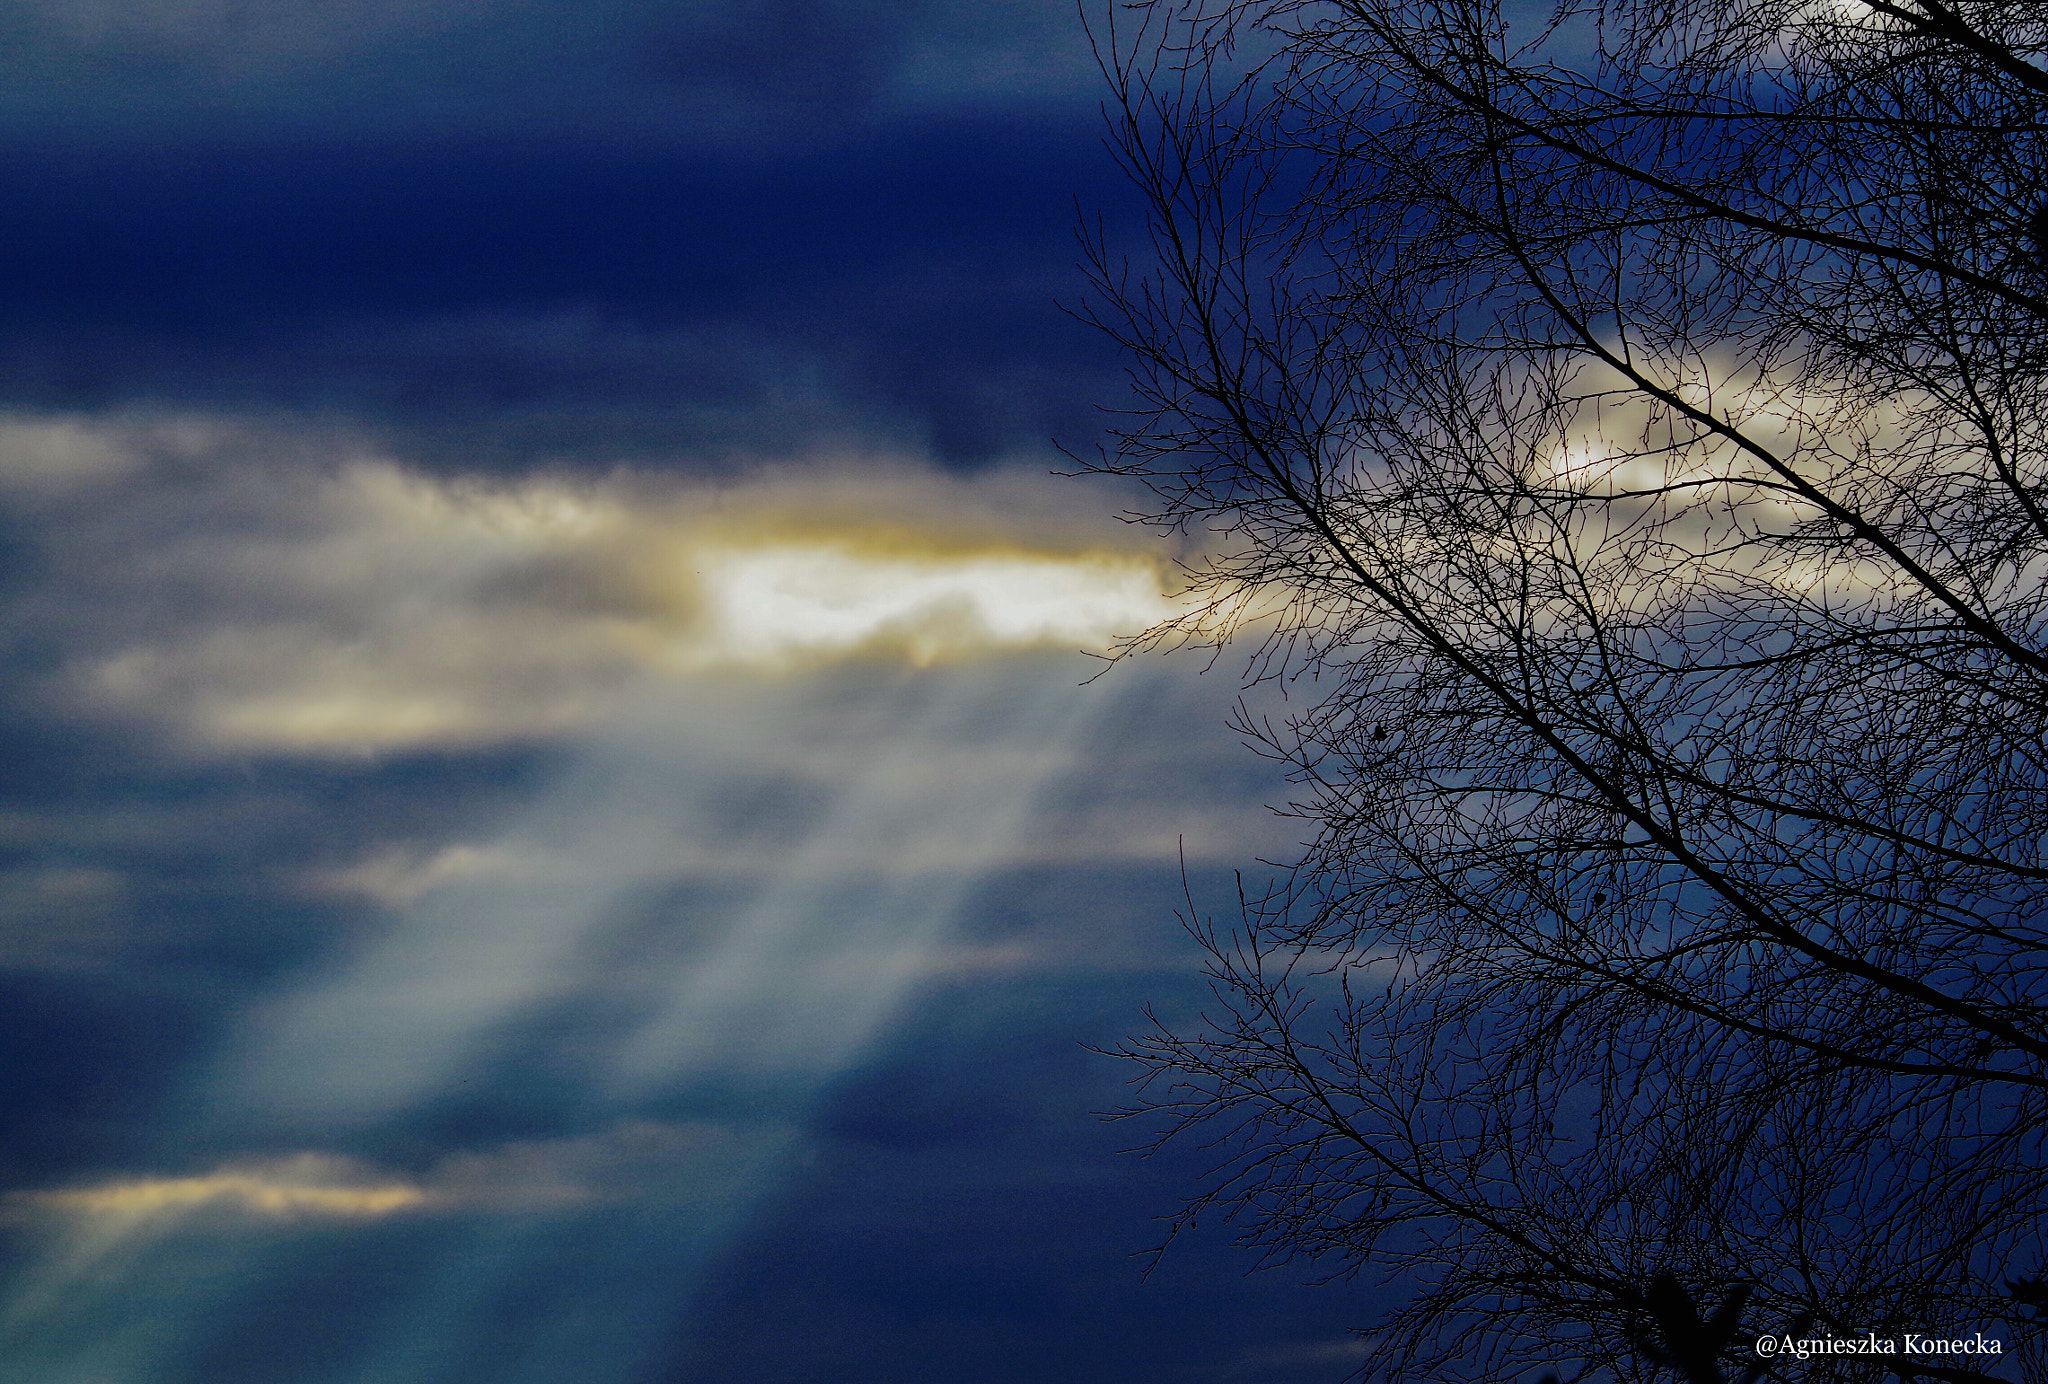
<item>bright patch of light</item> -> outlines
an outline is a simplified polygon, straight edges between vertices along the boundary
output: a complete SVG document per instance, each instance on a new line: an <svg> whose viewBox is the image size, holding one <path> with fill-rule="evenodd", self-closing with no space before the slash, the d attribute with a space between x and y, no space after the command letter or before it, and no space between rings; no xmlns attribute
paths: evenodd
<svg viewBox="0 0 2048 1384"><path fill-rule="evenodd" d="M892 652L920 664L987 651L1043 645L1106 649L1119 635L1139 632L1171 614L1152 563L1112 553L1065 556L1019 553L912 555L867 552L851 545L771 543L752 549L713 550L699 555L709 626L702 653L711 659L772 668L866 652Z"/></svg>
<svg viewBox="0 0 2048 1384"><path fill-rule="evenodd" d="M282 1219L378 1217L421 1206L428 1196L420 1187L405 1183L356 1185L336 1179L344 1170L330 1160L311 1155L267 1169L221 1170L197 1176L119 1180L95 1186L24 1194L20 1200L33 1207L92 1217L138 1218L178 1214L211 1207Z"/></svg>
<svg viewBox="0 0 2048 1384"><path fill-rule="evenodd" d="M1030 649L1105 651L1177 614L1159 559L1105 543L1071 545L1059 526L1029 516L1053 506L1049 482L894 472L823 477L809 494L784 484L713 488L668 477L619 475L603 481L443 479L387 461L354 461L330 469L290 468L197 491L141 471L90 497L95 527L79 520L60 604L73 608L51 637L72 644L54 701L157 724L197 748L345 755L565 737L602 725L654 688L712 675L784 676L850 659L935 665ZM175 611L158 600L165 588L181 593ZM146 571L132 556L148 535Z"/></svg>

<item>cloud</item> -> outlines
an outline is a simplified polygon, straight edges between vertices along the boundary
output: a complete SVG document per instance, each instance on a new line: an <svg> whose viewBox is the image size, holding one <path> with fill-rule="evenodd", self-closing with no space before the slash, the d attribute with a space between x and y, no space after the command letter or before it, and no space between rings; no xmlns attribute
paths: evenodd
<svg viewBox="0 0 2048 1384"><path fill-rule="evenodd" d="M0 971L66 971L101 967L122 955L133 939L132 921L128 916L126 879L117 871L89 866L46 864L0 869Z"/></svg>
<svg viewBox="0 0 2048 1384"><path fill-rule="evenodd" d="M181 1217L203 1211L235 1213L270 1220L358 1219L382 1217L423 1206L429 1198L420 1186L406 1181L374 1180L353 1161L317 1154L302 1154L282 1161L225 1167L203 1175L119 1179L82 1187L17 1193L10 1199L18 1206L81 1217L132 1220Z"/></svg>
<svg viewBox="0 0 2048 1384"><path fill-rule="evenodd" d="M905 84L927 99L1071 93L1072 54L1049 83L1045 53L1081 44L1070 10L1038 0L994 6L983 0L685 0L587 0L275 0L254 8L222 0L16 0L0 17L20 79L0 99L0 118L31 127L58 122L70 102L68 127L106 133L244 130L263 135L323 128L336 132L457 136L525 132L738 143L824 139L892 108ZM1007 82L934 82L933 71L991 73L1007 55L1018 70Z"/></svg>
<svg viewBox="0 0 2048 1384"><path fill-rule="evenodd" d="M750 1130L709 1122L668 1122L631 1118L590 1134L557 1139L516 1141L484 1150L456 1152L440 1161L425 1180L431 1205L454 1210L512 1213L605 1202L659 1205L711 1203L741 1193L760 1158L780 1152L795 1135L794 1129L772 1125Z"/></svg>
<svg viewBox="0 0 2048 1384"><path fill-rule="evenodd" d="M1102 78L1073 7L1037 0L982 0L978 3L935 6L929 20L912 34L912 46L896 72L896 91L906 98L928 102L1021 95L1097 98Z"/></svg>
<svg viewBox="0 0 2048 1384"><path fill-rule="evenodd" d="M45 544L43 582L13 617L16 635L62 649L45 704L153 724L191 747L346 755L415 747L474 746L570 734L601 723L652 687L700 679L783 675L854 659L932 664L1033 649L1101 651L1173 613L1159 559L1116 543L1075 541L1081 508L1042 479L1009 473L962 481L911 465L843 462L717 485L622 471L605 480L445 478L336 442L326 455L301 436L258 463L265 438L229 423L84 423L27 419L5 425L56 454L122 460L82 464L98 481L68 506L41 488L34 502Z"/></svg>
<svg viewBox="0 0 2048 1384"><path fill-rule="evenodd" d="M404 1214L526 1214L612 1203L673 1205L711 1202L736 1190L761 1157L780 1151L795 1132L779 1126L744 1131L712 1123L671 1123L632 1119L589 1134L549 1140L529 1140L447 1154L418 1177L392 1173L344 1156L315 1152L227 1163L200 1174L116 1177L87 1185L12 1192L6 1202L16 1211L95 1222L147 1225L205 1217L216 1223L374 1221Z"/></svg>
<svg viewBox="0 0 2048 1384"><path fill-rule="evenodd" d="M870 104L884 90L922 6L897 0L869 4L842 0L749 0L745 3L690 7L660 6L644 17L631 36L640 74L652 80L768 106L817 110Z"/></svg>
<svg viewBox="0 0 2048 1384"><path fill-rule="evenodd" d="M1370 1356L1375 1348L1373 1341L1357 1336L1269 1347L1243 1353L1233 1362L1232 1377L1269 1371L1321 1366L1329 1367L1362 1361Z"/></svg>
<svg viewBox="0 0 2048 1384"><path fill-rule="evenodd" d="M110 51L132 55L202 54L224 68L272 61L305 64L355 51L395 37L420 37L510 7L499 0L277 0L253 10L221 0L18 0L15 22L50 45L85 51Z"/></svg>
<svg viewBox="0 0 2048 1384"><path fill-rule="evenodd" d="M822 534L726 547L715 539L693 554L701 580L707 619L701 657L756 666L784 666L886 647L919 664L984 650L1067 644L1101 649L1171 613L1156 569L1141 558L1103 553L1073 555L994 550L918 551L914 540L899 548L888 538L857 534Z"/></svg>
<svg viewBox="0 0 2048 1384"><path fill-rule="evenodd" d="M0 494L32 495L64 492L129 474L141 466L141 458L116 428L98 425L87 419L68 417L29 418L0 415Z"/></svg>
<svg viewBox="0 0 2048 1384"><path fill-rule="evenodd" d="M454 844L428 852L387 846L360 860L345 865L306 872L300 883L317 893L366 898L391 908L410 905L432 890L450 882L497 874L519 874L531 866L501 848Z"/></svg>

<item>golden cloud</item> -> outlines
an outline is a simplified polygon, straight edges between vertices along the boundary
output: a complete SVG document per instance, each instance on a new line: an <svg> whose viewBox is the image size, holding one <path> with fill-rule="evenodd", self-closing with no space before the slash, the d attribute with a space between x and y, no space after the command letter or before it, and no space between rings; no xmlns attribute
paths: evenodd
<svg viewBox="0 0 2048 1384"><path fill-rule="evenodd" d="M305 1152L274 1160L230 1164L196 1175L116 1178L89 1186L16 1192L6 1199L17 1210L106 1224L125 1233L159 1233L196 1214L229 1221L370 1221L406 1213L543 1214L601 1201L714 1202L733 1193L746 1170L784 1146L794 1131L777 1126L742 1130L711 1124L629 1120L590 1134L554 1140L526 1141L450 1154L417 1178L399 1177L329 1153Z"/></svg>
<svg viewBox="0 0 2048 1384"><path fill-rule="evenodd" d="M353 1163L310 1153L272 1165L222 1169L204 1175L116 1180L89 1187L18 1193L13 1200L30 1208L87 1217L138 1220L180 1215L206 1209L225 1210L278 1220L378 1218L425 1205L429 1194L419 1186L399 1181L363 1181Z"/></svg>
<svg viewBox="0 0 2048 1384"><path fill-rule="evenodd" d="M326 467L223 470L214 491L181 496L139 480L125 491L157 541L139 566L132 533L82 524L73 557L96 608L77 612L65 694L103 711L160 722L196 745L343 754L557 735L595 724L653 683L712 676L780 676L851 659L937 663L1032 649L1103 651L1175 614L1160 560L1112 543L1062 541L1058 510L1042 483L1011 476L966 480L913 470L817 473L719 488L624 474L602 482L446 480L380 459Z"/></svg>
<svg viewBox="0 0 2048 1384"><path fill-rule="evenodd" d="M1156 565L1131 555L1100 552L1057 554L998 548L940 550L857 532L767 536L744 546L711 539L687 548L703 622L682 655L706 664L778 669L864 653L888 652L921 664L998 650L1050 645L1106 650L1119 635L1135 634L1170 614Z"/></svg>

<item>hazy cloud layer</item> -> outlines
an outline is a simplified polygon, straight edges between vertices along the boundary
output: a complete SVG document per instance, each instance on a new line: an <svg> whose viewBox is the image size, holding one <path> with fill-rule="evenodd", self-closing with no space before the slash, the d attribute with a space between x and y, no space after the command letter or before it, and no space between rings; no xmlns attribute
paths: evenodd
<svg viewBox="0 0 2048 1384"><path fill-rule="evenodd" d="M43 702L156 722L191 744L346 754L568 734L591 727L655 680L730 673L778 674L846 658L893 658L921 664L1031 647L1104 650L1171 613L1159 558L1132 548L1053 543L1048 532L1077 499L1023 474L962 481L907 465L851 461L716 486L645 474L506 480L437 478L328 438L336 451L227 420L191 417L154 420L0 419L0 491L36 521L47 567L15 630L63 650Z"/></svg>
<svg viewBox="0 0 2048 1384"><path fill-rule="evenodd" d="M224 133L244 129L554 136L730 142L824 140L906 103L1073 98L1094 74L1066 10L1043 0L972 3L968 0L601 0L573 5L563 0L284 0L253 7L217 0L14 0L0 17L19 75L0 104L0 125L56 124L85 135Z"/></svg>

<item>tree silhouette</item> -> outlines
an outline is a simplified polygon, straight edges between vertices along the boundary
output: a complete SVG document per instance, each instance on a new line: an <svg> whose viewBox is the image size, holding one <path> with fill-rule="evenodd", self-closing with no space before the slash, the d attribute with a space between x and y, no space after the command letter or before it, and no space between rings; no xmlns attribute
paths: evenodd
<svg viewBox="0 0 2048 1384"><path fill-rule="evenodd" d="M1808 1360L1801 1379L2017 1377L2042 1329L2008 1279L2043 1269L2048 841L2048 283L2039 264L2048 13L2026 5L1916 0L1569 0L1548 16L1475 0L1158 0L1119 7L1097 25L1115 144L1149 209L1150 251L1133 262L1105 232L1087 236L1097 290L1084 312L1126 348L1137 400L1097 467L1144 480L1156 500L1144 519L1196 537L1194 613L1147 638L1252 639L1254 676L1287 688L1287 716L1241 711L1239 729L1291 771L1308 848L1226 928L1189 916L1208 954L1215 1002L1203 1020L1130 1041L1161 1136L1214 1139L1225 1160L1185 1214L1226 1213L1270 1256L1311 1255L1400 1282L1407 1294L1375 1328L1368 1375L1501 1380L1557 1362L1571 1379L1736 1379L1761 1369L1746 1343L1763 1329L1987 1331L2007 1343L1998 1361Z"/></svg>

